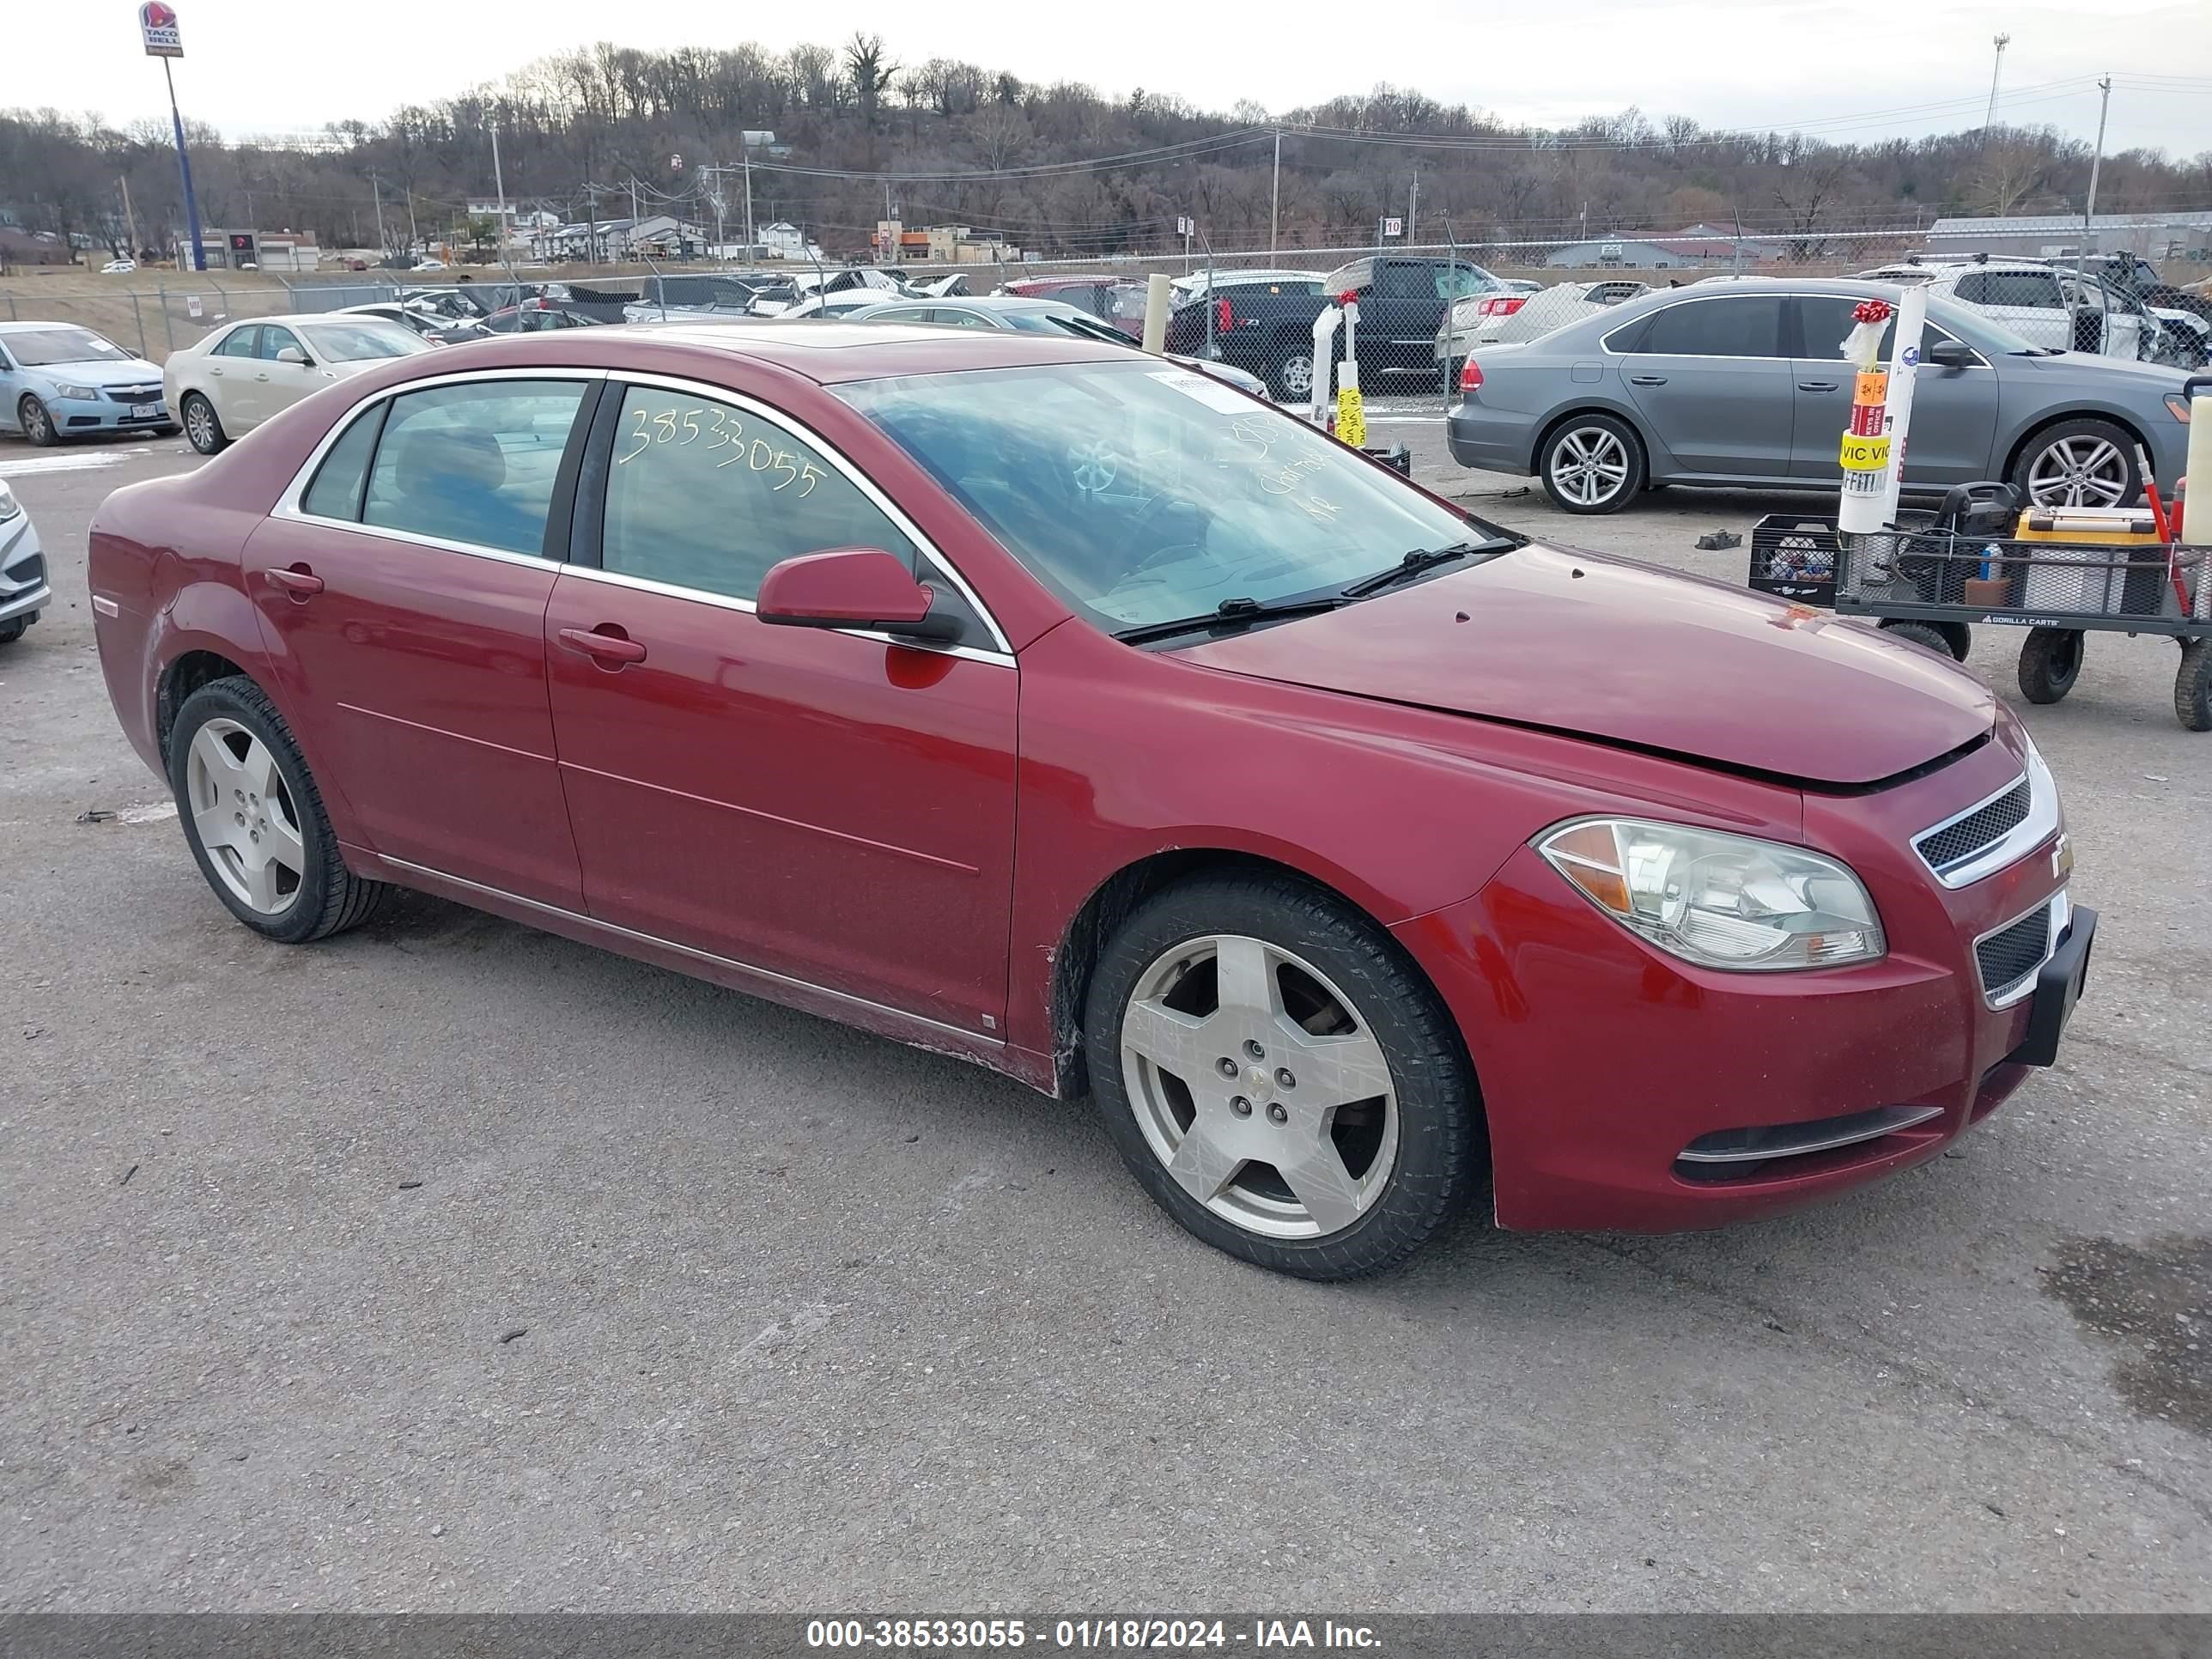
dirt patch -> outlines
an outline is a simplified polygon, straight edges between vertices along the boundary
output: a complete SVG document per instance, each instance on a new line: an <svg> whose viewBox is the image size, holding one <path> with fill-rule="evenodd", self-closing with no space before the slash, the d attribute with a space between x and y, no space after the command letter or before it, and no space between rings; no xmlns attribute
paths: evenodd
<svg viewBox="0 0 2212 1659"><path fill-rule="evenodd" d="M2059 1243L2057 1263L2042 1278L2045 1292L2064 1304L2080 1323L2122 1351L2113 1361L2112 1380L2117 1389L2139 1415L2168 1421L2200 1437L2212 1439L2212 1237L2167 1234L2135 1248L2105 1237L2069 1237Z"/></svg>

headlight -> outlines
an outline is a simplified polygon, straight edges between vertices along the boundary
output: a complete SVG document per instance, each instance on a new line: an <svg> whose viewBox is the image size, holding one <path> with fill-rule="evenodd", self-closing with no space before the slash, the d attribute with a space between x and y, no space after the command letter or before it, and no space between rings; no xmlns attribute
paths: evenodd
<svg viewBox="0 0 2212 1659"><path fill-rule="evenodd" d="M53 386L54 395L62 399L81 401L95 401L98 395L94 389L87 386L56 382Z"/></svg>
<svg viewBox="0 0 2212 1659"><path fill-rule="evenodd" d="M14 495L9 485L3 481L0 481L0 524L10 521L21 514L21 509L19 502Z"/></svg>
<svg viewBox="0 0 2212 1659"><path fill-rule="evenodd" d="M1594 903L1625 927L1672 955L1700 966L1734 970L1782 970L1829 967L1878 959L1885 954L1885 939L1871 899L1852 871L1835 860L1777 843L1661 823L1626 819L1583 819L1550 830L1535 845L1543 856Z"/></svg>

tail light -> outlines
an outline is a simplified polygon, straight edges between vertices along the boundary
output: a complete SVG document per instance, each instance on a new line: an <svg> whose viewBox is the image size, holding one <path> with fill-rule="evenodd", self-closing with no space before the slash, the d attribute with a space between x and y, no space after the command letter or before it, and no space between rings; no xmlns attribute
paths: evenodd
<svg viewBox="0 0 2212 1659"><path fill-rule="evenodd" d="M1526 302L1526 295L1499 295L1482 300L1477 308L1478 315L1500 317L1510 315L1518 311Z"/></svg>
<svg viewBox="0 0 2212 1659"><path fill-rule="evenodd" d="M1224 298L1217 301L1215 325L1218 332L1227 332L1234 328L1234 318L1231 302Z"/></svg>
<svg viewBox="0 0 2212 1659"><path fill-rule="evenodd" d="M1483 384L1483 374L1476 360L1470 358L1466 361L1460 376L1460 386L1462 392L1470 393L1479 389Z"/></svg>

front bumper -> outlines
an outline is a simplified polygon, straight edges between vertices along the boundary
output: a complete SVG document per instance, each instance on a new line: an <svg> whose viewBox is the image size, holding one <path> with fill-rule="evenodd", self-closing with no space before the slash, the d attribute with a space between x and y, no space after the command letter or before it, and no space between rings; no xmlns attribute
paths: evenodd
<svg viewBox="0 0 2212 1659"><path fill-rule="evenodd" d="M1842 1193L1929 1159L2003 1102L2039 1064L2047 1064L2084 980L2096 915L2077 906L2028 997L1991 1008L1976 966L1975 939L2063 891L2064 864L2057 832L2014 863L1966 889L1945 890L1892 860L1880 873L1863 850L1823 835L1815 842L1854 860L1883 913L1892 952L1878 963L1806 973L1734 974L1698 969L1646 945L1574 893L1534 848L1522 847L1475 897L1393 929L1428 971L1465 1033L1480 1081L1492 1153L1497 1219L1503 1227L1678 1231L1774 1214ZM1905 808L1901 816L1920 828L1942 814Z"/></svg>
<svg viewBox="0 0 2212 1659"><path fill-rule="evenodd" d="M52 593L47 568L38 536L27 514L9 523L0 524L0 624L37 613L51 602Z"/></svg>
<svg viewBox="0 0 2212 1659"><path fill-rule="evenodd" d="M154 429L174 423L163 394L157 390L150 398L118 401L104 392L92 399L52 398L45 400L57 434L64 436L84 436L106 432ZM149 404L155 412L143 416L133 411Z"/></svg>

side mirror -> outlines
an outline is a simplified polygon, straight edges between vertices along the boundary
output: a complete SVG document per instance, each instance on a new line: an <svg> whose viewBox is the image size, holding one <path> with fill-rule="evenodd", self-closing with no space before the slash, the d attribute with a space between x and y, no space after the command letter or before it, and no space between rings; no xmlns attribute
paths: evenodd
<svg viewBox="0 0 2212 1659"><path fill-rule="evenodd" d="M1978 365L1978 359L1973 349L1962 342L1950 339L1936 341L1929 347L1925 360L1932 365L1949 368L1968 368Z"/></svg>
<svg viewBox="0 0 2212 1659"><path fill-rule="evenodd" d="M302 348L294 345L281 348L276 354L276 361L297 366L310 366L310 359Z"/></svg>
<svg viewBox="0 0 2212 1659"><path fill-rule="evenodd" d="M933 591L915 580L904 562L887 551L872 549L845 549L800 556L779 562L766 574L757 597L756 613L763 623L801 627L876 629L920 641L949 643L959 636L958 619L946 615L932 616Z"/></svg>

